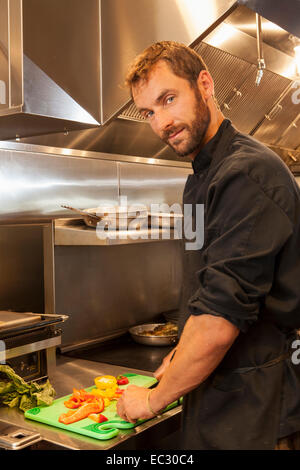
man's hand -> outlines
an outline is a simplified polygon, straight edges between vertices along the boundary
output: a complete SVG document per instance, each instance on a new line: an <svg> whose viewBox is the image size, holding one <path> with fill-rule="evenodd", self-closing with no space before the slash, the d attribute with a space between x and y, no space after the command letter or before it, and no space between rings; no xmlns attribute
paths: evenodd
<svg viewBox="0 0 300 470"><path fill-rule="evenodd" d="M117 412L121 418L132 423L135 423L137 419L147 419L152 418L155 416L149 409L147 402L147 396L150 390L145 388L133 385L129 385L124 391L122 395L118 400L117 405Z"/></svg>
<svg viewBox="0 0 300 470"><path fill-rule="evenodd" d="M162 377L170 363L170 362L174 355L176 351L176 348L175 348L166 356L165 356L162 362L162 363L157 370L153 373L156 379L157 379L159 382Z"/></svg>

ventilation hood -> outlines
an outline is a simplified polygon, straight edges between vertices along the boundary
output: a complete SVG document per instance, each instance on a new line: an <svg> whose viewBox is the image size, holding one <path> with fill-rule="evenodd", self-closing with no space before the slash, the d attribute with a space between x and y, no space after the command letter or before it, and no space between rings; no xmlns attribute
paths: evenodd
<svg viewBox="0 0 300 470"><path fill-rule="evenodd" d="M104 0L42 0L7 0L0 0L0 6L10 4L10 12L21 12L23 33L17 38L22 44L22 54L10 54L11 71L10 76L12 84L18 83L20 76L11 62L22 63L23 105L16 108L16 102L10 102L11 108L0 105L0 139L13 139L17 136L24 143L143 157L178 160L177 156L154 135L149 126L139 114L122 84L129 64L135 56L151 43L161 40L174 40L192 46L202 55L215 81L216 97L225 116L231 119L236 127L272 147L289 163L294 164L300 157L299 109L300 93L294 67L293 42L299 40L296 18L300 17L300 4L298 0L291 0L282 13L282 2L275 0L242 0L238 2L230 0ZM262 40L265 66L259 86L255 84L258 64L256 13L261 14ZM11 98L20 96L11 85Z"/></svg>
<svg viewBox="0 0 300 470"><path fill-rule="evenodd" d="M247 7L280 27L291 34L300 37L300 24L299 20L300 14L300 7L299 0L288 0L288 2L284 3L280 0L239 0L239 4Z"/></svg>
<svg viewBox="0 0 300 470"><path fill-rule="evenodd" d="M235 2L231 0L219 0L206 7L206 12L203 18L198 5L206 3L193 0L138 0L0 0L0 140L60 132L66 133L73 130L95 127L105 124L116 115L128 100L128 92L121 87L127 65L140 50L153 41L172 37L186 43L192 42L202 32L221 18ZM172 21L168 18L171 11ZM197 13L193 19L195 8Z"/></svg>
<svg viewBox="0 0 300 470"><path fill-rule="evenodd" d="M70 30L75 27L77 31L85 24L77 8L78 0L69 2L18 0L0 0L0 90L0 138L3 139L85 128L99 125L99 107L91 105L88 95L78 89L78 82L89 78L94 85L95 99L97 101L99 66L90 53L90 41L94 38L99 57L99 47L96 40L99 33L99 25L96 21L95 30L90 31L88 35L83 34L79 37L73 34L71 39ZM77 54L76 75L72 77L72 84L69 75L76 70L69 70L69 65L74 59ZM86 9L87 19L92 20L92 10L89 5ZM76 5L70 22L71 3ZM70 54L70 40L75 50ZM94 4L94 15L99 12ZM64 55L64 63L62 63L62 55ZM62 37L63 29L66 35Z"/></svg>

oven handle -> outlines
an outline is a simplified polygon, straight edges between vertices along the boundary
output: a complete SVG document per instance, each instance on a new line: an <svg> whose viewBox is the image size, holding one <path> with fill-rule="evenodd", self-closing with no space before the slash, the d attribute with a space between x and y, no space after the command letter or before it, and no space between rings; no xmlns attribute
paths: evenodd
<svg viewBox="0 0 300 470"><path fill-rule="evenodd" d="M51 318L51 320L42 320L39 322L27 325L16 327L6 330L0 330L0 339L6 340L4 338L12 334L16 334L30 330L31 331L43 328L50 325L54 325L65 322L65 321L70 317L66 315L50 314L36 314L37 316L42 317L46 317L44 316Z"/></svg>
<svg viewBox="0 0 300 470"><path fill-rule="evenodd" d="M0 349L0 363L5 363L6 360L26 354L38 351L52 347L57 346L61 344L61 335L46 339L14 348L7 350Z"/></svg>

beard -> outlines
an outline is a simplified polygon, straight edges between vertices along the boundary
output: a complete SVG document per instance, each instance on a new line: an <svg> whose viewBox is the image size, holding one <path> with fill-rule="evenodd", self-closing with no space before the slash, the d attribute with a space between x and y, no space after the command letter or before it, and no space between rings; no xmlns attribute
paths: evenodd
<svg viewBox="0 0 300 470"><path fill-rule="evenodd" d="M164 132L161 138L168 145L169 145L178 156L183 157L190 155L200 147L206 133L211 120L210 110L204 101L199 90L197 88L194 90L195 96L194 119L190 125L184 123L175 127L170 128ZM189 133L189 137L184 144L183 148L179 149L178 147L181 142L181 138L180 137L172 143L169 142L169 136L184 128Z"/></svg>

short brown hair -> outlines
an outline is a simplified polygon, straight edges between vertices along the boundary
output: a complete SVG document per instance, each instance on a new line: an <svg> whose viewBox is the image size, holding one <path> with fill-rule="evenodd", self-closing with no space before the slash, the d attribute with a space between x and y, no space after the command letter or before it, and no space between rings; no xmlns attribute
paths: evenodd
<svg viewBox="0 0 300 470"><path fill-rule="evenodd" d="M179 43L172 41L162 41L154 44L145 49L140 55L138 55L129 68L125 81L125 85L131 89L135 85L141 80L147 80L150 72L156 63L162 60L167 62L175 75L188 80L192 86L195 86L198 77L201 70L208 70L201 56L191 48Z"/></svg>

